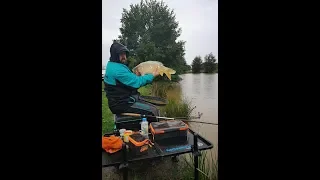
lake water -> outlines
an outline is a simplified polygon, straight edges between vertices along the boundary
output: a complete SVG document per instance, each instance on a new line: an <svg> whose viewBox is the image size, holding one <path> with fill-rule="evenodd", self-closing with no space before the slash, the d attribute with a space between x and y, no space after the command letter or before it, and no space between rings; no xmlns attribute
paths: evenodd
<svg viewBox="0 0 320 180"><path fill-rule="evenodd" d="M206 74L202 73L200 74L184 74L179 76L184 79L180 82L182 89L182 93L187 99L192 101L192 105L196 107L193 112L196 117L198 112L203 113L200 120L214 123L218 123L218 74ZM211 151L217 158L218 148L218 126L216 125L205 124L195 123L190 123L190 128L192 129L213 143L214 147Z"/></svg>

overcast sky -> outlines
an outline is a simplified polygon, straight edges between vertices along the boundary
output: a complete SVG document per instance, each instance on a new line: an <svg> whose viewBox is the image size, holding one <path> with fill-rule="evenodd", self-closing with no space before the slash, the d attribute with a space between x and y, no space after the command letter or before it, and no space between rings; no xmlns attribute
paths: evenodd
<svg viewBox="0 0 320 180"><path fill-rule="evenodd" d="M208 53L212 52L214 56L218 57L218 0L162 0L167 4L170 9L173 9L176 15L176 19L179 23L179 26L182 30L182 35L177 39L186 41L185 48L186 52L185 57L188 64L190 65L195 56L199 55L203 58ZM139 3L141 0L121 0L117 1L113 0L102 0L102 50L102 64L105 65L110 56L110 47L113 39L117 38L120 33L119 29L121 25L120 21L123 8L129 9L129 5Z"/></svg>

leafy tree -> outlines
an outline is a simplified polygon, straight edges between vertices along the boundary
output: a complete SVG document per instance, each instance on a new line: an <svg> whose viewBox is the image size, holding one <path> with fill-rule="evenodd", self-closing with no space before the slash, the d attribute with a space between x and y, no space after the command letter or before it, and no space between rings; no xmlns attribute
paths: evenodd
<svg viewBox="0 0 320 180"><path fill-rule="evenodd" d="M130 56L128 58L129 65L128 66L131 71L137 64L136 59L134 57Z"/></svg>
<svg viewBox="0 0 320 180"><path fill-rule="evenodd" d="M200 56L196 56L193 61L192 64L192 72L195 73L200 73L202 64L202 60Z"/></svg>
<svg viewBox="0 0 320 180"><path fill-rule="evenodd" d="M216 60L212 53L211 53L207 55L206 55L204 59L204 61L205 61L203 66L205 74L206 73L211 73L215 72L216 68Z"/></svg>
<svg viewBox="0 0 320 180"><path fill-rule="evenodd" d="M214 72L218 73L218 63L216 63L216 71Z"/></svg>
<svg viewBox="0 0 320 180"><path fill-rule="evenodd" d="M148 0L142 1L137 4L131 4L129 10L123 9L120 32L118 41L123 44L126 45L130 52L131 57L135 60L135 65L145 61L157 61L161 62L166 66L176 70L178 74L183 73L187 67L184 57L185 53L185 41L177 41L177 39L181 34L181 28L178 27L178 22L176 21L174 11L169 8L163 1Z"/></svg>
<svg viewBox="0 0 320 180"><path fill-rule="evenodd" d="M187 65L186 67L186 71L188 71L192 70L192 69L191 65Z"/></svg>

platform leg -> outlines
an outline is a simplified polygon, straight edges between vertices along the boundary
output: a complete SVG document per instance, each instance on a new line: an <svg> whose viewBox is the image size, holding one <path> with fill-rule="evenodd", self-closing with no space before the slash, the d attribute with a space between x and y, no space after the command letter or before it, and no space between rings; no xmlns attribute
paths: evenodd
<svg viewBox="0 0 320 180"><path fill-rule="evenodd" d="M193 179L197 180L200 179L198 178L199 174L197 168L198 170L198 157L196 156L194 156L194 174L195 178Z"/></svg>
<svg viewBox="0 0 320 180"><path fill-rule="evenodd" d="M122 148L123 156L124 160L123 158L123 162L124 163L120 164L119 169L123 169L123 180L127 180L128 178L128 164L127 153L127 149L125 143L123 143Z"/></svg>
<svg viewBox="0 0 320 180"><path fill-rule="evenodd" d="M194 179L197 180L199 179L198 162L198 157L201 155L198 149L198 137L197 133L194 133L194 142L192 150L193 150L194 162Z"/></svg>

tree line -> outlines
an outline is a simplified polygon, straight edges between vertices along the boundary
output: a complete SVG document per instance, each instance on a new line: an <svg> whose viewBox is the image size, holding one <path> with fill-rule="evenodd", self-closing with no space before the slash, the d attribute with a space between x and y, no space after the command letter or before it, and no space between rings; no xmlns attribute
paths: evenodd
<svg viewBox="0 0 320 180"><path fill-rule="evenodd" d="M212 53L208 54L204 57L204 62L202 61L201 56L196 56L193 61L191 67L192 65L192 73L198 73L202 72L207 73L216 73L218 70L218 64L215 57Z"/></svg>

